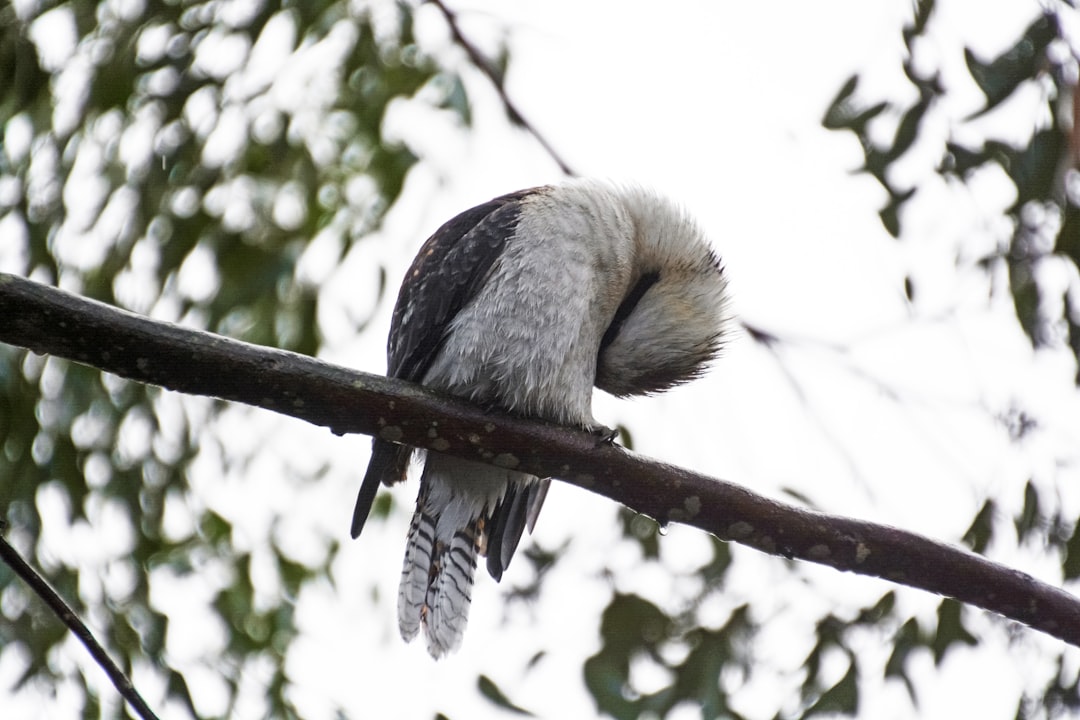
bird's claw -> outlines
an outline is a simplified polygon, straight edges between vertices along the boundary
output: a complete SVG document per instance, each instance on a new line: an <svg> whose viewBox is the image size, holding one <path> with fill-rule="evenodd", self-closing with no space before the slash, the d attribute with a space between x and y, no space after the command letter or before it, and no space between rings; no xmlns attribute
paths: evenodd
<svg viewBox="0 0 1080 720"><path fill-rule="evenodd" d="M596 438L596 446L607 445L613 445L615 440L619 435L619 430L616 428L614 429L601 424L591 424L586 427L587 431Z"/></svg>

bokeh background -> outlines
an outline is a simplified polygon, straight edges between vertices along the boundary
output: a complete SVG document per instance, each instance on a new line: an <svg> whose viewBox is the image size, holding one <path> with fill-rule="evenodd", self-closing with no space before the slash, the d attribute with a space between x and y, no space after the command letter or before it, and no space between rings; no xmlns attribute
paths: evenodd
<svg viewBox="0 0 1080 720"><path fill-rule="evenodd" d="M708 378L661 397L622 402L598 393L595 413L638 451L804 505L903 527L971 549L1072 590L1080 573L1080 397L1076 387L1080 346L1080 143L1075 129L1080 25L1071 1L939 0L620 3L609 0L510 2L18 0L0 5L0 268L157 318L383 373L385 337L398 282L420 243L449 216L493 196L576 173L642 181L680 200L703 224L727 266L742 324ZM462 651L438 663L396 635L395 595L415 483L383 493L361 539L348 541L350 509L368 455L367 437L341 437L268 412L146 388L84 367L0 345L0 504L10 540L80 612L163 718L665 717L1058 718L1080 714L1080 650L980 611L888 583L767 556L674 525L667 529L577 488L555 483L537 528L500 584L480 577ZM124 717L118 695L81 647L6 568L0 568L0 713L9 718Z"/></svg>

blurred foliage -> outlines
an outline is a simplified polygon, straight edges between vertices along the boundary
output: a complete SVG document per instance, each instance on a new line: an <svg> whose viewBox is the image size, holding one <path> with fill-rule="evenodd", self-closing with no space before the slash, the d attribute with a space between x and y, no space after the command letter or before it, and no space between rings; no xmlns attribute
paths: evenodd
<svg viewBox="0 0 1080 720"><path fill-rule="evenodd" d="M969 79L984 98L980 108L963 118L949 118L951 130L945 138L933 128L942 122L932 111L946 95L939 69L923 61L922 52L934 54L932 41L920 43L932 27L935 0L921 0L903 36L907 52L903 72L919 99L905 108L885 101L869 102L858 99L859 75L852 76L833 99L822 121L826 128L852 132L859 140L865 160L859 171L873 176L890 197L879 216L892 236L904 240L903 210L919 189L919 185L901 186L890 178L897 165L909 159L914 145L922 145L922 156L935 159L930 178L964 186L991 167L1005 173L1016 193L1005 211L1012 232L994 252L979 258L974 266L991 279L1005 277L1019 323L1035 348L1069 346L1080 368L1080 97L1077 91L1078 50L1068 44L1061 15L1076 13L1072 3L1051 3L1008 46L993 58L982 58L966 47L962 55ZM1062 551L1066 577L1074 577L1075 551L1069 560L1068 543L1075 534L1076 519L1045 516L1037 485L1032 481L1024 487L1023 510L1013 523L1019 541L1042 541ZM1025 143L1018 145L992 136L994 124L978 124L1008 110L1008 104L1024 106L1025 112L1009 114L1013 127L1017 117L1029 119ZM977 553L985 551L994 533L995 504L988 500L964 538ZM1024 410L1013 406L999 418L1013 442L1023 443L1039 424ZM874 123L889 115L899 115L891 144L875 140ZM1046 281L1052 267L1064 268L1065 283ZM908 276L905 290L914 302L918 282ZM983 138L979 145L952 139L958 135ZM998 287L993 281L988 286L994 294Z"/></svg>
<svg viewBox="0 0 1080 720"><path fill-rule="evenodd" d="M413 7L387 0L364 5L341 1L224 3L181 0L121 4L105 0L0 5L0 252L31 276L109 303L256 342L313 354L320 348L317 288L302 281L296 267L311 243L323 240L341 261L399 197L406 175L418 159L407 146L387 138L384 118L393 101L420 98L470 124L470 102L461 79L426 55L412 34ZM0 346L0 503L13 541L82 615L93 615L105 645L125 669L152 664L173 702L200 716L187 676L164 663L168 617L150 597L155 572L185 578L213 566L225 579L210 602L220 619L221 653L212 670L227 686L230 715L245 670L264 666L266 715L295 718L284 657L295 632L293 602L307 582L326 578L336 545L314 560L297 562L275 545L269 554L281 593L257 598L253 552L237 548L230 519L202 510L193 532L179 539L163 532L165 507L185 495L202 428L220 406L191 403L75 365ZM989 165L1001 168L1016 185L1009 244L980 262L987 274L1004 265L1020 322L1037 347L1065 339L1080 356L1080 302L1075 285L1055 299L1038 281L1038 267L1050 261L1080 262L1079 181L1069 154L1073 89L1057 16L1048 9L994 59L965 52L967 70L986 102L964 125L1001 111L1023 88L1040 87L1049 118L1019 147L989 136L973 146L947 140L933 153L937 176L962 184ZM732 604L722 621L706 621L704 608L721 593L733 561L730 546L712 538L708 559L681 578L692 591L676 603L615 590L602 616L598 649L583 664L583 680L600 713L617 718L660 717L689 706L705 717L740 718L735 694L757 675L778 672L754 647L766 624L750 604ZM775 718L854 715L859 711L863 682L872 673L901 684L918 701L909 663L922 655L937 663L977 641L960 604L943 599L932 619L903 615L891 590L863 608L827 614L812 626L797 685ZM863 167L888 193L880 218L891 236L903 239L905 212L920 188L899 183L893 170L937 135L927 132L947 88L919 59L920 43L932 26L935 2L920 0L902 36L909 53L902 68L916 98L908 104L861 100L858 74L844 84L823 118L825 127L852 132L863 150ZM0 566L0 649L27 657L22 683L73 683L84 691L84 717L99 717L116 703L96 696L87 680L55 660L66 633ZM1003 532L1059 551L1065 578L1080 578L1080 524L1059 514L1034 480L1025 487L1021 513L1009 519L988 499L963 538L975 552L986 552ZM131 547L92 571L41 552L45 509L58 501L71 523L100 522L105 507L111 522L130 526ZM1061 717L1080 710L1076 668L1058 657L1058 672L1040 695L1021 700L1017 718ZM642 565L663 563L661 528L648 518L623 509L618 517L626 542L636 544ZM542 594L542 580L567 548L523 547L535 579L508 592L511 598L533 603ZM489 675L477 677L476 692L504 713L528 715ZM889 650L881 667L868 667L857 650L866 640ZM119 572L132 579L122 593L102 591L105 576ZM1023 441L1030 425L1021 417L1013 439ZM914 300L919 284L909 276L904 290ZM495 62L501 79L509 58L503 51Z"/></svg>
<svg viewBox="0 0 1080 720"><path fill-rule="evenodd" d="M1032 547L1039 553L1057 552L1061 560L1063 581L1074 580L1080 576L1080 520L1063 516L1054 502L1045 502L1041 497L1046 491L1030 480L1023 487L1023 501L1020 511L1010 520L1016 539L1021 545ZM1041 692L1021 697L1015 718L1027 720L1074 717L1080 709L1080 675L1063 653L1054 659L1057 668ZM1008 526L993 499L987 499L962 539L974 552L985 553L997 534ZM938 662L950 643L977 644L978 639L964 627L961 621L961 606L951 600L951 608L943 604L939 612L939 631L931 640L935 658Z"/></svg>
<svg viewBox="0 0 1080 720"><path fill-rule="evenodd" d="M937 179L963 189L988 170L1003 172L1015 189L1014 199L1004 212L1012 231L992 252L979 258L974 266L989 279L991 296L1000 290L996 279L1003 277L1020 325L1035 349L1068 347L1080 364L1080 134L1080 96L1077 91L1078 50L1068 42L1064 18L1077 12L1073 2L1050 3L996 56L985 58L966 47L962 56L970 80L982 95L982 106L964 118L948 118L948 137L938 132L947 111L936 106L949 94L933 59L940 49L933 41L919 42L931 31L935 0L918 0L912 21L902 31L907 53L902 71L917 95L915 103L904 106L885 101L869 102L858 98L860 75L851 76L835 97L822 120L826 128L852 132L859 140L865 160L859 171L873 176L885 190L889 198L879 215L891 236L905 240L904 209L920 189L918 183L905 186L894 180L894 168L906 160L917 164L925 157L935 158L927 185ZM1080 518L1065 517L1044 496L1051 491L1032 480L1024 486L1021 509L1010 524L994 499L987 499L962 539L976 552L984 553L1010 529L1016 542L1061 558L1063 579L1080 577ZM964 625L961 605L946 599L939 608L937 627L930 632L912 617L898 630L886 675L901 678L914 699L917 690L903 670L907 656L918 647L929 647L937 664L953 646L978 644L978 638ZM1016 718L1072 717L1080 706L1080 674L1059 654L1058 671L1042 693L1021 698ZM1025 443L1039 424L1025 412L1012 407L1001 420L1013 443ZM1009 117L1012 132L1017 118L1028 118L1024 142L996 137L989 128L1003 128L998 117ZM877 140L874 123L891 116L899 118L891 142ZM1047 282L1047 270L1064 268L1067 283ZM917 278L905 278L907 299L916 302ZM921 158L912 160L914 146L920 146Z"/></svg>
<svg viewBox="0 0 1080 720"><path fill-rule="evenodd" d="M532 718L534 714L514 704L498 686L495 682L485 675L481 675L478 679L478 690L482 696L489 700L492 704L501 709L513 714Z"/></svg>
<svg viewBox="0 0 1080 720"><path fill-rule="evenodd" d="M702 628L693 613L672 617L654 603L639 596L616 594L604 611L600 631L603 647L586 661L584 667L585 683L601 711L615 718L637 718L650 715L662 717L681 704L701 707L702 717L738 717L729 706L730 689L722 681L722 674L738 666L748 673L752 656L745 641L753 634L754 628L747 605L736 609L725 624L717 629ZM639 687L634 675L656 675L671 679L657 690L645 691Z"/></svg>
<svg viewBox="0 0 1080 720"><path fill-rule="evenodd" d="M966 118L948 119L954 129L973 130L977 121L1001 112L1024 91L1038 88L1044 112L1033 112L1027 142L1019 147L990 136L972 148L950 138L939 141L943 100L949 91L937 69L927 69L942 50L937 42L926 38L932 34L935 0L918 0L901 36L907 50L902 70L915 98L904 103L862 98L859 73L843 84L824 114L823 127L850 132L859 140L864 160L858 172L870 175L886 192L887 200L878 213L885 230L896 239L905 239L905 212L921 188L900 182L897 167L933 157L929 175L962 185L987 166L1001 167L1015 187L1015 199L1005 212L1014 230L1006 245L976 264L988 277L1004 265L1019 322L1036 348L1066 341L1080 361L1080 281L1071 282L1064 291L1038 282L1040 264L1064 262L1074 278L1080 261L1080 142L1075 139L1077 52L1066 44L1058 14L1076 12L1070 4L1053 4L1027 26L1002 53L987 60L966 49L963 56L970 79L985 99L980 109ZM704 718L740 718L733 692L765 664L751 651L761 627L750 606L735 608L726 624L714 630L703 628L694 610L716 586L706 582L689 610L673 613L640 596L616 594L602 617L601 648L585 662L585 681L601 712L615 718L663 717L681 705L699 708ZM923 654L939 666L953 650L978 644L979 639L966 623L964 607L949 598L939 602L935 623L898 614L892 591L872 605L844 618L829 614L817 623L811 649L804 660L798 707L779 712L778 718L858 715L862 680L872 673L901 683L918 707L918 687L909 673L909 660ZM1032 481L1023 488L1022 509L1010 522L988 498L963 538L974 551L983 553L1009 528L1020 543L1060 553L1065 579L1080 577L1080 522L1048 509L1057 506L1041 498L1046 491ZM1080 708L1080 675L1063 654L1057 658L1058 671L1041 694L1021 698L1016 718L1071 718ZM623 535L638 542L645 562L659 557L659 540L648 519L623 511ZM867 666L858 653L858 641L868 633L892 649L884 667ZM1018 409L1001 421L1015 442L1024 442L1037 423ZM909 300L917 301L918 278L907 277L903 287ZM699 571L722 583L730 557L716 569Z"/></svg>
<svg viewBox="0 0 1080 720"><path fill-rule="evenodd" d="M744 604L732 608L723 623L714 628L701 619L701 608L710 595L722 590L722 579L730 560L727 546L715 540L715 558L690 575L710 579L682 611L671 613L639 595L616 593L604 612L600 631L602 642L600 650L585 661L584 679L601 712L615 718L663 717L681 706L699 709L703 718L742 718L737 697L761 674L773 675L778 671L757 647L763 627L751 606ZM914 695L915 689L907 675L907 656L917 649L929 650L941 638L961 627L958 618L949 629L941 622L936 633L922 632L914 619L898 628L894 593L888 592L874 603L843 618L829 613L815 626L811 648L803 662L803 680L796 692L796 707L777 713L776 719L822 715L855 714L859 706L859 668L853 647L855 637L870 633L877 644L891 640L896 649L884 672L902 679ZM835 659L842 658L843 670L837 673ZM942 655L948 648L948 642L941 649Z"/></svg>
<svg viewBox="0 0 1080 720"><path fill-rule="evenodd" d="M408 147L385 137L387 107L404 98L454 112L462 124L470 122L469 103L460 78L425 55L413 36L413 7L390 1L359 5L343 1L234 3L149 0L141 3L33 1L0 5L0 248L9 268L99 300L254 342L314 355L320 346L317 288L299 278L296 265L310 243L321 239L341 260L396 200L416 158ZM229 578L211 603L224 621L221 656L215 667L234 703L241 673L255 664L269 664L267 715L296 717L287 694L284 653L295 632L292 603L307 580L325 576L334 548L320 560L301 564L272 549L282 596L256 602L251 554L235 549L229 520L206 511L192 535L178 539L162 532L165 505L183 498L202 427L219 406L195 405L87 368L3 346L0 350L0 503L14 543L80 613L97 619L101 640L126 670L149 661L162 676L171 698L198 714L185 677L162 662L169 619L151 599L150 578L160 568L183 578L212 564ZM73 682L83 690L86 716L98 716L105 706L82 677L60 669L53 658L65 632L6 570L0 567L0 648L29 658L20 683ZM44 496L60 502L71 523L102 523L102 507L114 509L108 518L133 530L130 550L91 570L38 554ZM105 577L120 570L133 579L122 595L101 591Z"/></svg>
<svg viewBox="0 0 1080 720"><path fill-rule="evenodd" d="M922 54L933 55L933 42L918 43L927 33L935 7L934 0L918 1L915 16L902 33L908 53L902 68L918 99L904 108L885 101L868 103L857 98L860 75L851 76L832 101L822 122L827 129L851 131L860 141L865 160L860 170L874 177L887 192L888 199L879 216L891 236L903 238L903 210L919 189L917 184L903 186L889 176L919 142L927 156L937 157L936 175L963 186L989 167L1001 168L1015 187L1015 198L1006 212L1013 234L991 253L979 259L978 265L991 279L1004 267L1018 320L1036 348L1066 343L1080 359L1080 214L1080 103L1077 94L1077 51L1068 44L1061 15L1076 13L1072 3L1052 3L1022 31L1012 44L994 58L982 58L968 48L963 51L968 75L984 98L982 106L965 118L950 118L949 136L939 140L940 117L934 114L935 105L947 94L939 69L929 69ZM1011 112L1009 106L1029 102L1034 94L1042 107L1030 108L1026 143L998 138L984 130L996 116ZM1064 288L1038 279L1051 267L1064 262L1072 279ZM900 115L891 142L875 140L874 121ZM905 285L911 299L918 285L909 277Z"/></svg>

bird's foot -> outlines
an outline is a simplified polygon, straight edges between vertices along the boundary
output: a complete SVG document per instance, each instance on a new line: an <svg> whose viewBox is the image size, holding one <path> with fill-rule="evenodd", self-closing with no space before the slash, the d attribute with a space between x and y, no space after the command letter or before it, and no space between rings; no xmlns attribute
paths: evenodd
<svg viewBox="0 0 1080 720"><path fill-rule="evenodd" d="M585 429L596 438L596 446L607 445L613 445L615 440L620 434L617 428L614 429L598 423L587 424Z"/></svg>

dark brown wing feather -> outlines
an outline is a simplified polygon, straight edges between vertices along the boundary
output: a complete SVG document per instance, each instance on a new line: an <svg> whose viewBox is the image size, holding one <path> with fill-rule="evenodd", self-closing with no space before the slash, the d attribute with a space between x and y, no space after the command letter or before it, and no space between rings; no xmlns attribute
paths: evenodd
<svg viewBox="0 0 1080 720"><path fill-rule="evenodd" d="M505 195L464 212L444 224L425 242L408 271L394 310L388 345L388 375L417 382L422 380L444 340L450 323L458 313L476 294L516 227L521 211L522 200L543 189L535 188Z"/></svg>
<svg viewBox="0 0 1080 720"><path fill-rule="evenodd" d="M517 226L524 199L545 189L538 187L504 195L463 212L441 226L423 245L406 274L394 309L388 343L388 376L416 382L422 381L446 337L447 330L454 317L474 297ZM352 538L358 537L365 523L380 484L390 485L404 480L413 449L374 438L371 458L358 495L351 526Z"/></svg>
<svg viewBox="0 0 1080 720"><path fill-rule="evenodd" d="M532 526L546 496L550 480L542 479L521 489L512 485L508 488L504 497L491 513L489 525L487 529L487 568L490 574L496 581L500 580L514 554L526 527L532 530Z"/></svg>

